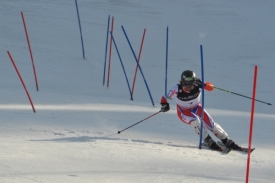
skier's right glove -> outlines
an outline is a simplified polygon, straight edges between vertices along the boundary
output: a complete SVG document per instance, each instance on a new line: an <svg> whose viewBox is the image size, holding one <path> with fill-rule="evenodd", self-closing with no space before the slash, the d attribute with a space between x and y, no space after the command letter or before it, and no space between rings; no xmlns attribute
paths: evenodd
<svg viewBox="0 0 275 183"><path fill-rule="evenodd" d="M161 103L162 107L161 108L161 112L166 112L170 110L170 108L169 103Z"/></svg>
<svg viewBox="0 0 275 183"><path fill-rule="evenodd" d="M193 83L196 87L197 86L201 87L202 83L201 79L197 78L195 78Z"/></svg>

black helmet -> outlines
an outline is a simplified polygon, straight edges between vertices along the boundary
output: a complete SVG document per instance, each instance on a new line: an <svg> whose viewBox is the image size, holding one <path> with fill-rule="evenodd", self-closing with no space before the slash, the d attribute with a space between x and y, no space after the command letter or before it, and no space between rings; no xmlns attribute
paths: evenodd
<svg viewBox="0 0 275 183"><path fill-rule="evenodd" d="M193 83L195 79L195 72L188 70L184 71L181 75L181 79L180 81L181 85L189 86L194 84Z"/></svg>

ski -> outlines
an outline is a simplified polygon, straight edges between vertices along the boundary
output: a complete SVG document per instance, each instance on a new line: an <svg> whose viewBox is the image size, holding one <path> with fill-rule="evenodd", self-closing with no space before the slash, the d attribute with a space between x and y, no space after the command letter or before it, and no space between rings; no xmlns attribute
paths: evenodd
<svg viewBox="0 0 275 183"><path fill-rule="evenodd" d="M248 148L244 147L240 147L240 148L236 150L243 152L248 153ZM252 153L255 149L256 148L251 148L250 153Z"/></svg>
<svg viewBox="0 0 275 183"><path fill-rule="evenodd" d="M220 148L216 150L214 149L210 149L206 143L204 142L201 144L211 150L216 151L222 152L220 153L223 154L227 154L231 151L233 150L231 148L227 148L224 146L220 146L217 142L217 146L218 144Z"/></svg>
<svg viewBox="0 0 275 183"><path fill-rule="evenodd" d="M232 150L239 151L243 152L248 153L248 148L244 147L240 147L239 149L234 149ZM217 144L221 147L225 147L225 145L220 141L218 141ZM250 154L251 153L255 150L255 148L251 148Z"/></svg>
<svg viewBox="0 0 275 183"><path fill-rule="evenodd" d="M220 147L220 149L218 150L220 150L222 154L227 154L233 150L230 148L224 148Z"/></svg>

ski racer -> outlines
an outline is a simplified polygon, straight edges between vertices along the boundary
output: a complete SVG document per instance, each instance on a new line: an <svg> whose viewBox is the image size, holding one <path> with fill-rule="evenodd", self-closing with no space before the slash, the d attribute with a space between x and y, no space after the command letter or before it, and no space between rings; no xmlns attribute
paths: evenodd
<svg viewBox="0 0 275 183"><path fill-rule="evenodd" d="M169 99L170 100L175 99L176 103L176 109L178 117L182 122L186 124L191 125L195 132L200 135L201 122L203 122L203 131L202 138L207 146L211 149L215 150L219 150L221 148L217 144L211 137L207 131L211 131L217 138L221 140L224 145L228 148L231 148L235 150L240 148L233 140L229 139L228 135L220 125L214 121L212 117L208 113L204 108L203 114L204 115L202 119L202 107L200 102L201 94L202 83L201 79L197 78L194 71L186 70L181 75L180 83L175 85L168 93L167 96L162 96L160 103L162 105L161 112L166 112L170 110L169 102L166 100ZM208 82L204 82L204 89L208 91L212 91L214 87L212 83Z"/></svg>

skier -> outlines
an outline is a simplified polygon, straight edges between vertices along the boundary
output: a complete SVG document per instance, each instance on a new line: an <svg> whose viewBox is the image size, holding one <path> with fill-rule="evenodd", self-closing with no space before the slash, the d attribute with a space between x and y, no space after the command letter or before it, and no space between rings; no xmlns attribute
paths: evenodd
<svg viewBox="0 0 275 183"><path fill-rule="evenodd" d="M204 115L203 120L202 117L202 107L200 102L202 83L201 79L197 78L194 72L189 70L187 70L182 73L180 83L176 85L168 92L167 96L162 96L160 103L162 104L161 111L166 112L170 110L170 107L167 99L171 100L175 97L176 103L177 113L178 117L182 122L192 126L195 131L198 135L200 134L201 120L202 118L203 126L204 127L202 137L204 141L204 145L205 143L211 149L218 150L221 148L217 144L211 137L208 133L208 130L212 132L217 138L219 138L226 147L236 150L240 148L234 141L228 138L228 135L219 124L214 121L212 117L208 114L206 110L203 111ZM214 87L212 83L208 82L204 82L204 89L208 91L212 91Z"/></svg>

